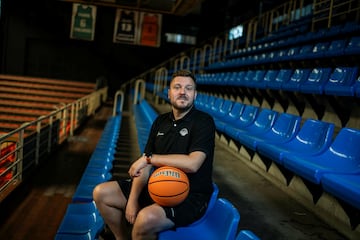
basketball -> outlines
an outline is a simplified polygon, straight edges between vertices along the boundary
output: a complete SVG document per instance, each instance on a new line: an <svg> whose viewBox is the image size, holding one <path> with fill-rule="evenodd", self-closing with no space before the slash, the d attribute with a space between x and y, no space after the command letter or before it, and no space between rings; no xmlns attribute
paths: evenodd
<svg viewBox="0 0 360 240"><path fill-rule="evenodd" d="M165 166L157 169L152 173L149 179L148 184L148 190L151 198L158 204L165 207L172 207L177 205L184 201L188 195L190 187L189 184L189 180L186 174L181 170L173 167Z"/></svg>

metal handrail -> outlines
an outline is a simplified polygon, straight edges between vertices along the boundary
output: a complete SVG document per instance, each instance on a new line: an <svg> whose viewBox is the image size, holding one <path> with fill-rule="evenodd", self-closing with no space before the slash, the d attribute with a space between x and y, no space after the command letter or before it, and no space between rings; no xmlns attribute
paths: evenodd
<svg viewBox="0 0 360 240"><path fill-rule="evenodd" d="M10 131L4 134L0 135L0 144L1 150L5 149L14 143L16 147L2 156L0 154L0 202L18 186L24 179L24 174L28 169L30 165L39 165L41 160L46 154L50 154L55 147L65 141L69 136L73 136L74 132L82 123L82 119L88 117L96 111L107 98L107 86L69 104L64 104L48 114L39 117L35 120L24 123L18 128ZM58 135L53 135L55 131ZM23 161L27 159L26 163ZM30 158L30 164L28 158Z"/></svg>

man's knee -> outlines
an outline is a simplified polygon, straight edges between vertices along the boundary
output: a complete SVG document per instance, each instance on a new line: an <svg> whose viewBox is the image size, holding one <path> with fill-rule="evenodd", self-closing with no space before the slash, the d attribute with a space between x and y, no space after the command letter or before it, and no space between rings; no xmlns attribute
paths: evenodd
<svg viewBox="0 0 360 240"><path fill-rule="evenodd" d="M158 206L153 206L145 208L139 211L138 215L137 215L134 227L137 231L141 231L149 233L150 232L157 232L163 229L169 228L173 226L173 224L170 220L166 218L166 215L162 208Z"/></svg>
<svg viewBox="0 0 360 240"><path fill-rule="evenodd" d="M95 202L99 201L101 199L102 191L102 187L100 186L101 184L98 185L94 187L96 188L93 189L93 193L91 194L93 194L93 198Z"/></svg>

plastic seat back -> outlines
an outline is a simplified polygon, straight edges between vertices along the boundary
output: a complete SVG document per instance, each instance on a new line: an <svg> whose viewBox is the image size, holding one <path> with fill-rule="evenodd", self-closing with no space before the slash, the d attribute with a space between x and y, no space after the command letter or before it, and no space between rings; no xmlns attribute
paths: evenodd
<svg viewBox="0 0 360 240"><path fill-rule="evenodd" d="M272 142L279 143L286 142L292 139L300 129L301 118L302 117L291 114L285 113L280 113L270 130L263 135L264 140Z"/></svg>
<svg viewBox="0 0 360 240"><path fill-rule="evenodd" d="M223 102L219 109L218 113L214 116L217 117L222 118L227 115L231 111L233 104L234 103L230 100L226 100L228 99L224 100L223 101Z"/></svg>
<svg viewBox="0 0 360 240"><path fill-rule="evenodd" d="M249 86L253 80L256 71L254 70L248 70L242 82L242 85L245 86Z"/></svg>
<svg viewBox="0 0 360 240"><path fill-rule="evenodd" d="M356 67L338 67L334 69L334 70L324 88L325 95L326 94L330 95L345 96L353 96L355 95L354 86L353 86L356 80L356 78L358 74L358 68Z"/></svg>
<svg viewBox="0 0 360 240"><path fill-rule="evenodd" d="M203 110L208 113L210 113L211 109L215 102L217 98L217 97L210 95L205 103Z"/></svg>
<svg viewBox="0 0 360 240"><path fill-rule="evenodd" d="M325 52L325 56L328 57L336 56L340 56L344 54L344 50L346 46L347 42L347 40L345 39L338 39L340 40L335 40L331 42L329 48L328 47L328 51Z"/></svg>
<svg viewBox="0 0 360 240"><path fill-rule="evenodd" d="M323 175L327 173L348 174L360 174L360 151L359 147L360 137L360 131L356 129L346 128L342 128L336 136L334 140L329 147L325 151L318 155L304 158L300 156L288 155L284 157L285 167L293 171L312 182L319 184Z"/></svg>
<svg viewBox="0 0 360 240"><path fill-rule="evenodd" d="M328 122L317 120L311 119L307 119L302 126L299 131L295 138L287 144L294 150L301 149L306 149L310 150L304 154L311 154L311 152L316 153L320 153L329 147L331 142L334 131L334 124Z"/></svg>
<svg viewBox="0 0 360 240"><path fill-rule="evenodd" d="M278 70L271 69L267 71L262 82L263 83L257 86L260 88L266 88L268 83L271 82L275 81L276 78L279 72L279 70Z"/></svg>
<svg viewBox="0 0 360 240"><path fill-rule="evenodd" d="M250 84L247 86L251 87L255 87L256 88L261 85L263 80L264 80L264 75L265 77L266 71L264 70L257 70L255 73L255 74L251 82L247 83Z"/></svg>
<svg viewBox="0 0 360 240"><path fill-rule="evenodd" d="M352 36L349 41L347 46L345 47L344 52L347 55L356 55L360 53L360 36Z"/></svg>
<svg viewBox="0 0 360 240"><path fill-rule="evenodd" d="M208 101L209 97L209 95L205 94L201 94L200 96L201 96L196 107L200 110L205 110L205 106ZM199 96L196 97L198 99Z"/></svg>
<svg viewBox="0 0 360 240"><path fill-rule="evenodd" d="M285 56L283 56L283 60L285 61L286 60L290 60L294 58L294 55L295 57L298 53L300 49L300 47L292 47L289 49L288 50Z"/></svg>
<svg viewBox="0 0 360 240"><path fill-rule="evenodd" d="M237 139L237 137L240 131L245 131L245 127L246 128L252 124L255 120L259 111L259 107L252 105L245 105L244 109L242 113L239 117L239 118L229 124L225 125L224 127L224 131L227 135L233 139Z"/></svg>
<svg viewBox="0 0 360 240"><path fill-rule="evenodd" d="M289 81L290 78L293 71L292 69L281 69L276 77L276 78L271 81L267 83L267 87L273 89L280 89L282 85Z"/></svg>
<svg viewBox="0 0 360 240"><path fill-rule="evenodd" d="M294 56L294 59L305 59L307 54L311 53L313 49L313 45L311 44L307 44L309 45L305 45L300 48L298 54Z"/></svg>
<svg viewBox="0 0 360 240"><path fill-rule="evenodd" d="M300 91L304 93L322 94L324 90L324 86L325 84L328 80L330 76L331 72L331 68L314 68L311 72L307 80L303 82L300 86Z"/></svg>
<svg viewBox="0 0 360 240"><path fill-rule="evenodd" d="M330 44L330 42L319 42L321 43L316 43L313 48L311 52L306 54L305 53L305 58L320 58L324 56L325 56L326 51L327 51Z"/></svg>
<svg viewBox="0 0 360 240"><path fill-rule="evenodd" d="M245 129L244 129L247 133L244 134L256 135L259 135L269 130L272 126L273 125L278 114L277 112L269 109L265 109L265 108L260 111L255 120L254 123Z"/></svg>
<svg viewBox="0 0 360 240"><path fill-rule="evenodd" d="M215 116L219 113L222 103L223 105L224 99L216 97L214 102L211 106L208 113L213 116Z"/></svg>
<svg viewBox="0 0 360 240"><path fill-rule="evenodd" d="M170 240L180 239L184 236L181 234L189 234L190 237L194 232L194 230L204 228L204 224L207 220L207 219L215 207L216 203L217 203L219 190L218 186L214 182L213 185L213 192L209 201L209 203L206 211L204 215L198 220L188 226L184 227L180 227L175 230L167 230L159 233L158 239L161 240L165 240L169 239Z"/></svg>
<svg viewBox="0 0 360 240"><path fill-rule="evenodd" d="M259 107L252 105L245 105L245 107L242 113L239 118L233 124L234 126L238 128L242 128L248 126L253 123L258 113L259 109Z"/></svg>
<svg viewBox="0 0 360 240"><path fill-rule="evenodd" d="M231 110L227 116L225 120L227 121L225 122L231 123L237 121L237 119L239 119L246 105L243 104L239 102L235 102Z"/></svg>
<svg viewBox="0 0 360 240"><path fill-rule="evenodd" d="M212 212L210 212L208 218L208 225L207 229L209 229L212 233L210 234L216 238L213 239L219 240L217 239L231 240L235 239L240 219L240 215L237 209L227 199L223 198L219 198L216 202Z"/></svg>
<svg viewBox="0 0 360 240"><path fill-rule="evenodd" d="M334 124L318 120L307 119L294 138L287 142L279 144L274 143L266 144L259 143L258 148L260 154L264 155L281 164L284 164L284 154L295 155L304 155L308 156L315 155L319 154L325 151L329 146L332 140L334 129Z"/></svg>
<svg viewBox="0 0 360 240"><path fill-rule="evenodd" d="M360 139L360 130L356 129L348 128L342 128L336 136L334 140L329 149L329 152L338 158L343 160L336 161L340 165L351 164L354 169L360 170L360 151L359 147Z"/></svg>
<svg viewBox="0 0 360 240"><path fill-rule="evenodd" d="M305 81L306 81L311 71L310 69L306 69L298 68L299 69L295 69L292 75L289 80L285 83L281 85L282 90L293 91L299 91L300 87L301 84Z"/></svg>

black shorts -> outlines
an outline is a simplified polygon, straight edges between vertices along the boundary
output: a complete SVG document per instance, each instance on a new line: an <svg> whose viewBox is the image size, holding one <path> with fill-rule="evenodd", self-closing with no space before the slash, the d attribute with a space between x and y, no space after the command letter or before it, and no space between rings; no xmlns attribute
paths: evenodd
<svg viewBox="0 0 360 240"><path fill-rule="evenodd" d="M165 211L167 218L174 222L175 227L179 227L188 225L192 223L201 218L204 214L207 208L208 203L210 196L206 194L196 193L189 193L188 197L180 204L174 207L162 207ZM139 199L139 203L141 208L145 207L154 203L149 194L146 187L145 187L141 193ZM129 196L132 182L130 178L126 180L119 180L118 182L126 198L130 197Z"/></svg>

